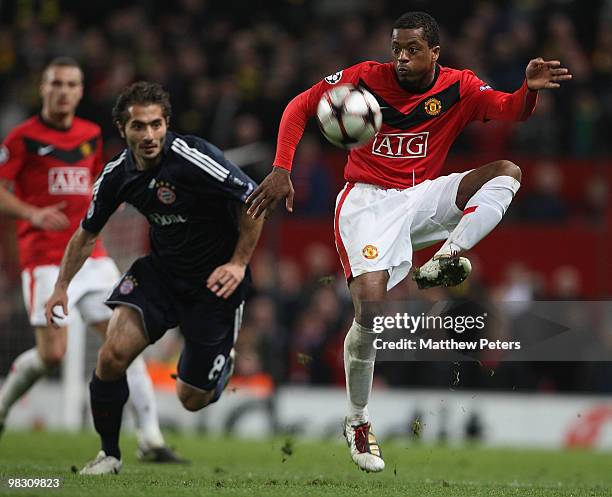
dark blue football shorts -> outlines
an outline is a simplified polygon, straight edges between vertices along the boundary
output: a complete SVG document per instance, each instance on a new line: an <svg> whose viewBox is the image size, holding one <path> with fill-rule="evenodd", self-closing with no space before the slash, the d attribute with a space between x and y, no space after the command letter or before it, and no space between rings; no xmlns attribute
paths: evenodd
<svg viewBox="0 0 612 497"><path fill-rule="evenodd" d="M136 260L114 288L105 303L112 309L120 305L128 306L138 311L142 318L144 332L151 345L161 338L167 330L178 326L185 342L178 366L178 376L185 383L196 388L207 391L212 390L217 382L221 367L227 360L237 338L242 319L245 298L250 285L250 275L248 271L243 281L228 300L218 297L206 288L205 280L201 282L201 287L174 280L157 269L150 255Z"/></svg>

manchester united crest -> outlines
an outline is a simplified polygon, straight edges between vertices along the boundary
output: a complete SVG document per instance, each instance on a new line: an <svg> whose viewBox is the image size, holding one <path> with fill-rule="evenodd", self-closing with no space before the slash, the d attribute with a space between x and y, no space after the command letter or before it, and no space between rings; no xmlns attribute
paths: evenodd
<svg viewBox="0 0 612 497"><path fill-rule="evenodd" d="M89 142L85 142L81 144L79 148L81 153L83 157L88 157L93 151L91 144Z"/></svg>
<svg viewBox="0 0 612 497"><path fill-rule="evenodd" d="M166 205L170 205L174 203L176 199L175 187L167 182L161 181L156 183L157 189L157 196L160 201Z"/></svg>
<svg viewBox="0 0 612 497"><path fill-rule="evenodd" d="M378 256L378 250L376 246L369 244L363 247L362 251L362 255L367 259L372 260L377 258Z"/></svg>
<svg viewBox="0 0 612 497"><path fill-rule="evenodd" d="M424 104L424 108L426 113L431 116L436 116L440 113L442 109L442 105L439 99L433 97L426 100Z"/></svg>

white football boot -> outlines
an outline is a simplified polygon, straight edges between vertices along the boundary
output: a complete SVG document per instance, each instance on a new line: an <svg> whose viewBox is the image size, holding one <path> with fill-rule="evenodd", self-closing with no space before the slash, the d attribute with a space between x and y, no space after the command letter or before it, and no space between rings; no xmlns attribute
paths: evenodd
<svg viewBox="0 0 612 497"><path fill-rule="evenodd" d="M416 282L419 289L423 289L441 286L449 287L457 285L465 281L471 272L472 268L469 259L457 255L447 254L435 256L420 267L414 269L412 279Z"/></svg>
<svg viewBox="0 0 612 497"><path fill-rule="evenodd" d="M356 465L362 470L368 472L379 472L383 470L385 466L381 450L375 436L371 430L371 424L368 422L353 426L349 422L348 418L345 418L344 427L344 435L351 452L351 456Z"/></svg>
<svg viewBox="0 0 612 497"><path fill-rule="evenodd" d="M114 456L107 456L105 452L102 449L97 455L95 459L87 463L85 467L80 472L81 475L95 475L118 474L122 467L122 462Z"/></svg>

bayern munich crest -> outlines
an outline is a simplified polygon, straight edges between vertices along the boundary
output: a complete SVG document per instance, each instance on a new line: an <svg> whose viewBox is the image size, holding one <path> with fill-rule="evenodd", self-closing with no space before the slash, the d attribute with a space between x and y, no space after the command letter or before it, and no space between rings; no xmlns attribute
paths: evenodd
<svg viewBox="0 0 612 497"><path fill-rule="evenodd" d="M159 200L163 203L167 205L173 204L176 200L176 194L174 191L174 186L166 182L162 181L157 184L158 188L157 189L157 196Z"/></svg>
<svg viewBox="0 0 612 497"><path fill-rule="evenodd" d="M119 287L119 293L123 295L127 295L131 293L138 284L135 278L131 276L127 275L121 283Z"/></svg>

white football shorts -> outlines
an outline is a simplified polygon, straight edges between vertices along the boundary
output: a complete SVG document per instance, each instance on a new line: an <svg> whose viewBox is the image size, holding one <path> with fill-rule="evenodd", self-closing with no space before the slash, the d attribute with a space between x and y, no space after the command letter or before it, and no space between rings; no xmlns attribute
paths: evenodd
<svg viewBox="0 0 612 497"><path fill-rule="evenodd" d="M425 181L413 187L402 190L396 189L387 189L363 183L347 183L337 197L334 224L336 246L347 279L369 272L387 270L390 276L387 286L388 291L408 276L411 267L413 252L448 238L451 232L459 222L463 214L456 206L455 201L460 181L470 171L466 171Z"/></svg>
<svg viewBox="0 0 612 497"><path fill-rule="evenodd" d="M109 320L112 312L104 303L106 296L120 277L120 274L113 260L108 257L88 258L71 282L68 289L69 307L69 315L62 320L58 320L58 324L65 326L69 325L70 317L77 310L85 323L95 323ZM59 265L43 265L24 270L22 274L22 287L25 305L29 315L31 325L35 327L46 326L45 311L45 305L52 293L59 273ZM61 309L57 308L56 310L61 313Z"/></svg>

